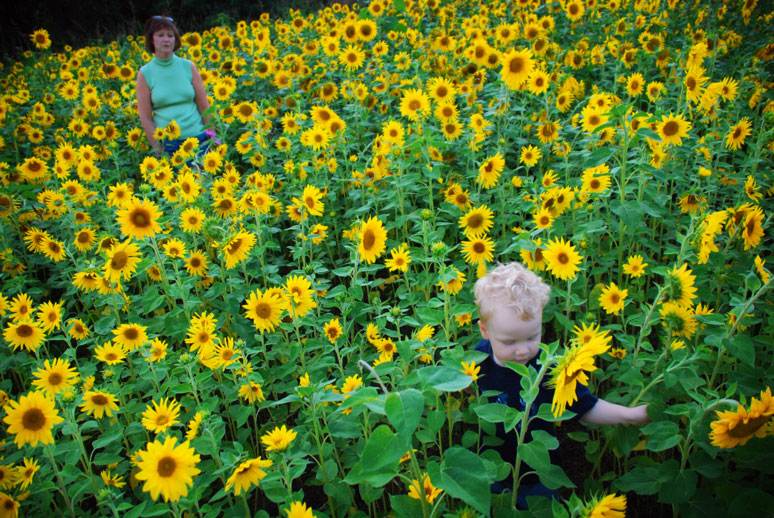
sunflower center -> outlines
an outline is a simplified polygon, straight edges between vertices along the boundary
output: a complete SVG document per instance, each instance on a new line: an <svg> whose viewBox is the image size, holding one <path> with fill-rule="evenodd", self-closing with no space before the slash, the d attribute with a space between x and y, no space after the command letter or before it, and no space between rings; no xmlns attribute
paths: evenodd
<svg viewBox="0 0 774 518"><path fill-rule="evenodd" d="M126 339L131 340L135 340L139 337L139 333L137 329L132 328L125 330L124 336Z"/></svg>
<svg viewBox="0 0 774 518"><path fill-rule="evenodd" d="M677 122L673 121L669 121L664 125L663 129L663 133L667 136L673 136L677 134L679 129L679 126Z"/></svg>
<svg viewBox="0 0 774 518"><path fill-rule="evenodd" d="M689 90L694 90L696 87L696 82L695 78L691 77L690 77L686 80L686 84Z"/></svg>
<svg viewBox="0 0 774 518"><path fill-rule="evenodd" d="M478 254L482 254L487 250L482 242L477 242L473 244L473 251Z"/></svg>
<svg viewBox="0 0 774 518"><path fill-rule="evenodd" d="M156 419L156 424L159 425L165 425L168 421L168 417L165 415L158 415Z"/></svg>
<svg viewBox="0 0 774 518"><path fill-rule="evenodd" d="M560 263L564 265L568 264L570 262L569 257L566 252L560 252L557 256L557 261Z"/></svg>
<svg viewBox="0 0 774 518"><path fill-rule="evenodd" d="M128 255L123 251L117 251L113 256L111 260L111 268L115 270L119 270L123 269L126 265L128 261Z"/></svg>
<svg viewBox="0 0 774 518"><path fill-rule="evenodd" d="M483 223L483 218L484 217L479 214L472 214L468 219L467 224L469 228L473 229L477 229L481 227Z"/></svg>
<svg viewBox="0 0 774 518"><path fill-rule="evenodd" d="M242 245L242 239L240 238L235 238L227 247L227 252L232 255L238 252L240 249Z"/></svg>
<svg viewBox="0 0 774 518"><path fill-rule="evenodd" d="M374 232L370 228L364 232L363 237L363 245L364 249L368 250L372 249L375 243L376 239Z"/></svg>
<svg viewBox="0 0 774 518"><path fill-rule="evenodd" d="M117 359L117 355L114 353L110 352L105 355L105 359L108 361L114 361Z"/></svg>
<svg viewBox="0 0 774 518"><path fill-rule="evenodd" d="M21 338L25 338L29 337L33 335L33 327L27 324L21 324L16 330L16 334Z"/></svg>
<svg viewBox="0 0 774 518"><path fill-rule="evenodd" d="M737 127L733 133L732 136L733 139L737 139L741 136L741 132L742 132L741 128Z"/></svg>
<svg viewBox="0 0 774 518"><path fill-rule="evenodd" d="M192 268L198 268L201 266L201 262L199 258L197 257L192 257L189 263Z"/></svg>
<svg viewBox="0 0 774 518"><path fill-rule="evenodd" d="M31 408L24 412L22 419L22 425L25 430L34 431L40 430L46 423L46 418L43 412L37 408Z"/></svg>
<svg viewBox="0 0 774 518"><path fill-rule="evenodd" d="M177 462L173 457L167 456L162 458L158 462L157 467L157 471L158 475L164 478L169 478L176 472Z"/></svg>
<svg viewBox="0 0 774 518"><path fill-rule="evenodd" d="M534 253L534 258L535 262L539 262L538 263L543 261L543 251L541 248L537 248Z"/></svg>
<svg viewBox="0 0 774 518"><path fill-rule="evenodd" d="M225 360L231 360L234 354L234 351L227 349L223 350L221 354L221 358Z"/></svg>
<svg viewBox="0 0 774 518"><path fill-rule="evenodd" d="M615 293L611 295L610 300L612 304L618 304L620 300L620 298L619 294Z"/></svg>
<svg viewBox="0 0 774 518"><path fill-rule="evenodd" d="M769 421L769 416L760 416L758 417L749 419L746 423L742 422L738 423L734 428L728 430L728 435L732 437L739 438L748 437L752 435Z"/></svg>
<svg viewBox="0 0 774 518"><path fill-rule="evenodd" d="M413 111L418 111L421 107L421 102L418 100L411 100L408 104L409 109Z"/></svg>
<svg viewBox="0 0 774 518"><path fill-rule="evenodd" d="M522 72L525 68L525 64L524 59L520 57L517 57L510 60L509 65L509 71L514 74L518 74Z"/></svg>
<svg viewBox="0 0 774 518"><path fill-rule="evenodd" d="M753 235L756 227L755 221L754 220L750 220L745 224L745 228L748 236Z"/></svg>
<svg viewBox="0 0 774 518"><path fill-rule="evenodd" d="M63 380L61 374L57 373L53 373L49 376L48 380L50 385L55 386L61 384Z"/></svg>
<svg viewBox="0 0 774 518"><path fill-rule="evenodd" d="M148 227L151 219L148 211L144 209L138 209L132 213L131 218L131 222L137 227L141 228Z"/></svg>
<svg viewBox="0 0 774 518"><path fill-rule="evenodd" d="M598 189L600 186L600 182L598 179L594 179L592 180L591 180L590 184L589 184L592 189Z"/></svg>
<svg viewBox="0 0 774 518"><path fill-rule="evenodd" d="M94 405L101 406L105 406L108 402L108 401L107 397L101 394L97 394L93 396L92 395L91 401Z"/></svg>

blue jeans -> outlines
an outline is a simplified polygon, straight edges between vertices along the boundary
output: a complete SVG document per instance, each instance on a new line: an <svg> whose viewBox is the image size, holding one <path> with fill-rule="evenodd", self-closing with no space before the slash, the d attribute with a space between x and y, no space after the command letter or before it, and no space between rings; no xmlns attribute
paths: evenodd
<svg viewBox="0 0 774 518"><path fill-rule="evenodd" d="M528 510L528 506L526 498L530 496L539 496L559 501L559 493L555 490L550 489L541 483L520 485L517 495L517 508L524 510ZM490 486L491 492L497 494L506 493L510 493L512 489L512 482L508 485L509 479L496 482Z"/></svg>
<svg viewBox="0 0 774 518"><path fill-rule="evenodd" d="M166 154L171 155L175 153L182 145L186 138L175 139L167 141L163 141L163 149ZM196 136L199 142L199 145L196 157L201 158L207 150L205 143L210 139L206 132L203 132Z"/></svg>

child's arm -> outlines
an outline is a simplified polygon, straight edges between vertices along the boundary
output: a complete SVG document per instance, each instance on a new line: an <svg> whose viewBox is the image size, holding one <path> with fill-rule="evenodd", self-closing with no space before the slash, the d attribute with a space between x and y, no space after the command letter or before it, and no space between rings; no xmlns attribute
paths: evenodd
<svg viewBox="0 0 774 518"><path fill-rule="evenodd" d="M642 426L650 422L647 413L647 405L642 405L632 408L608 402L600 398L595 405L585 414L581 417L581 421L585 423L599 425L610 425L621 424Z"/></svg>

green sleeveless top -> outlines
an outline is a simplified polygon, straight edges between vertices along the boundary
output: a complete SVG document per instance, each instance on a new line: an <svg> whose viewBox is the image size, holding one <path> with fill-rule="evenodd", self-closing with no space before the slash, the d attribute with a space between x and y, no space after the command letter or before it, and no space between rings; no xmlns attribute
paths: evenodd
<svg viewBox="0 0 774 518"><path fill-rule="evenodd" d="M201 116L195 103L195 93L192 83L191 62L173 54L169 59L161 59L154 56L150 62L143 66L141 70L150 90L154 124L158 128L164 128L174 119L180 128L182 138L194 137L205 131Z"/></svg>

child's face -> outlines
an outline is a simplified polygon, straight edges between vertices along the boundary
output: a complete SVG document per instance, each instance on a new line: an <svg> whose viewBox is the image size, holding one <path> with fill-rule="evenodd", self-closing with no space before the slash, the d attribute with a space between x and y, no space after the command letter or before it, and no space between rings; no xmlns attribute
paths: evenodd
<svg viewBox="0 0 774 518"><path fill-rule="evenodd" d="M542 309L535 312L533 318L524 320L512 310L506 307L497 307L485 325L479 319L479 326L483 338L490 341L495 362L501 366L505 366L503 362L510 361L525 364L539 353L539 345L541 341L542 321Z"/></svg>

